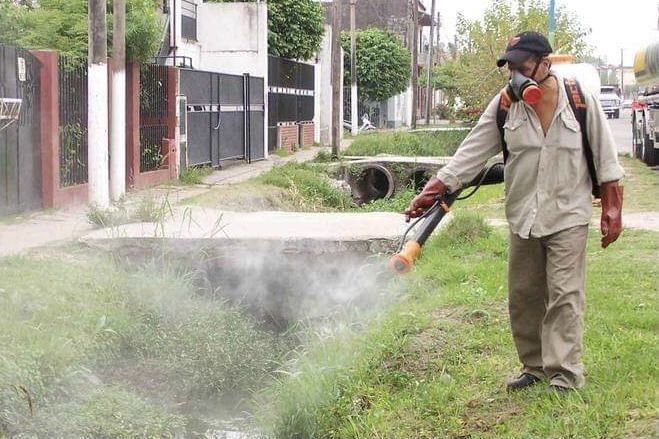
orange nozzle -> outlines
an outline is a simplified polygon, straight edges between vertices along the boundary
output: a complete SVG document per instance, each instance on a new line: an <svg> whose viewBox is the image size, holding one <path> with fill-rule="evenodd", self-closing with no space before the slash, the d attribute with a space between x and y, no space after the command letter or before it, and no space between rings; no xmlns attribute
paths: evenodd
<svg viewBox="0 0 659 439"><path fill-rule="evenodd" d="M522 93L522 97L525 102L531 105L537 104L542 98L542 92L539 87L535 86L528 86Z"/></svg>
<svg viewBox="0 0 659 439"><path fill-rule="evenodd" d="M410 271L414 262L420 254L421 248L420 244L415 241L409 241L405 243L402 251L392 256L389 262L389 267L398 274L404 274Z"/></svg>

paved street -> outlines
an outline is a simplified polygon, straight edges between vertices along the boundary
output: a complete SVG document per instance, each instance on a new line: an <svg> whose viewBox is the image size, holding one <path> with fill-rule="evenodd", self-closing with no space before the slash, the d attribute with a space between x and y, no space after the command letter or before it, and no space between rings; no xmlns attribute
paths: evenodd
<svg viewBox="0 0 659 439"><path fill-rule="evenodd" d="M631 155L632 151L632 142L631 119L631 110L625 108L619 119L608 119L615 139L617 144L619 153L627 153Z"/></svg>

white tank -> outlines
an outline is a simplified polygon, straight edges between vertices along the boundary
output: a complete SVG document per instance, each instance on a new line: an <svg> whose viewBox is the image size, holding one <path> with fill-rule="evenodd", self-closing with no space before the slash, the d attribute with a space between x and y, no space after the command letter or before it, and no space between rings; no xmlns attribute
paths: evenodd
<svg viewBox="0 0 659 439"><path fill-rule="evenodd" d="M575 78L581 85L585 89L599 98L601 82L599 74L597 70L593 65L586 63L571 63L572 57L568 55L550 55L550 59L552 60L552 69L562 76Z"/></svg>

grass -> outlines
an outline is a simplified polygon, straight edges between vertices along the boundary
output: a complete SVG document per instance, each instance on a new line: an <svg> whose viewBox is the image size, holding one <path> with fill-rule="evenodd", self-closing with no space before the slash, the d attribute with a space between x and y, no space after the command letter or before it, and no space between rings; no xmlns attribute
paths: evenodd
<svg viewBox="0 0 659 439"><path fill-rule="evenodd" d="M374 156L380 154L387 154L407 156L452 156L459 145L469 132L465 131L452 131L429 133L411 133L400 131L385 133L378 133L357 137L348 148L343 151L341 155L350 156Z"/></svg>
<svg viewBox="0 0 659 439"><path fill-rule="evenodd" d="M154 222L158 223L164 220L167 215L172 215L172 208L167 198L160 200L153 196L146 196L139 199L137 203L130 206L125 201L121 201L106 209L102 209L92 205L87 212L87 220L92 224L102 227L110 227L133 222Z"/></svg>
<svg viewBox="0 0 659 439"><path fill-rule="evenodd" d="M291 155L291 151L290 153L287 149L282 148L278 148L272 153L275 155L279 157L287 157Z"/></svg>
<svg viewBox="0 0 659 439"><path fill-rule="evenodd" d="M0 323L0 438L49 437L123 438L180 437L187 418L181 411L181 402L204 401L208 395L240 395L260 386L279 362L285 349L271 332L259 328L254 320L213 295L203 294L194 285L191 276L172 266L125 267L113 261L76 248L68 248L51 257L27 256L0 259L0 306L4 310Z"/></svg>
<svg viewBox="0 0 659 439"><path fill-rule="evenodd" d="M291 162L273 168L268 172L256 178L257 182L288 190L292 198L301 210L311 211L348 209L352 204L350 196L332 184L332 181L325 166L306 163Z"/></svg>
<svg viewBox="0 0 659 439"><path fill-rule="evenodd" d="M264 393L258 420L270 437L657 437L657 411L659 395L655 377L659 374L657 280L656 254L658 249L656 232L627 231L611 249L601 250L597 233L591 233L588 248L588 307L584 345L588 384L584 390L562 397L551 395L543 385L511 396L503 391L505 382L519 367L510 334L506 305L506 237L473 216L458 217L444 232L428 243L413 273L400 281L405 294L401 301L389 309L378 322L363 332L351 331L323 339L299 357L279 383Z"/></svg>
<svg viewBox="0 0 659 439"><path fill-rule="evenodd" d="M181 171L178 180L180 184L187 185L196 185L203 184L203 179L212 173L213 169L210 167L188 167Z"/></svg>
<svg viewBox="0 0 659 439"><path fill-rule="evenodd" d="M659 179L657 173L638 160L624 156L620 156L620 160L626 174L623 183L625 187L624 194L623 214L626 212L655 212L659 211Z"/></svg>

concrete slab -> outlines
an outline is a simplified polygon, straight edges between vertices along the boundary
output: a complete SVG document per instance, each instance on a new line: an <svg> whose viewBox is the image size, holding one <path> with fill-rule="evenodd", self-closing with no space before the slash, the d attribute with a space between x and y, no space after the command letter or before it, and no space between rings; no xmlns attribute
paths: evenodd
<svg viewBox="0 0 659 439"><path fill-rule="evenodd" d="M398 240L407 227L402 214L383 212L359 213L321 213L275 212L268 211L247 213L223 211L201 207L177 208L173 209L173 215L162 223L144 223L128 224L106 229L100 229L84 236L82 240L88 242L119 238L222 239L273 239L290 240L303 239L345 241L370 240L375 239Z"/></svg>

